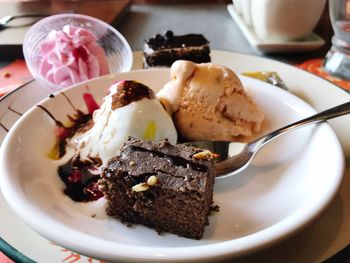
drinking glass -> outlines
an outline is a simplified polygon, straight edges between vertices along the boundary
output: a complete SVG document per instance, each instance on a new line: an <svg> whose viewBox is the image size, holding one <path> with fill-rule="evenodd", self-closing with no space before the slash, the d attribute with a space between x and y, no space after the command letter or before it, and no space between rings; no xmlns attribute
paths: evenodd
<svg viewBox="0 0 350 263"><path fill-rule="evenodd" d="M329 0L329 10L331 21L332 27L334 31L334 35L332 39L332 47L328 52L325 59L324 65L324 69L331 74L339 77L345 79L350 80L350 0Z"/></svg>

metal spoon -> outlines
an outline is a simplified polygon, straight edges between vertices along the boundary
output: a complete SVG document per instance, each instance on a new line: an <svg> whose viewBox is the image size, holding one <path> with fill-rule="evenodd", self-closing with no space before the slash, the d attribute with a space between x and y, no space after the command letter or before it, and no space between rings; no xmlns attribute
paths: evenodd
<svg viewBox="0 0 350 263"><path fill-rule="evenodd" d="M48 16L50 14L32 13L30 14L11 15L10 15L0 18L0 30L9 27L24 27L32 24L37 21L21 24L22 25L12 25L12 26L8 24L10 21L20 18L39 18Z"/></svg>
<svg viewBox="0 0 350 263"><path fill-rule="evenodd" d="M38 21L38 19L52 15L54 14L44 13L25 13L23 14L11 15L7 15L3 17L0 18L0 30L7 28L14 28L30 26L31 25ZM23 23L16 25L10 25L9 23L12 21L21 18L38 18L33 21ZM74 10L63 10L65 11L61 11L60 13L74 13Z"/></svg>
<svg viewBox="0 0 350 263"><path fill-rule="evenodd" d="M335 107L334 107L311 116L278 129L249 143L230 142L218 141L197 141L186 144L206 149L219 154L220 158L218 163L216 163L214 168L216 177L222 178L234 175L246 169L249 165L258 151L265 145L272 140L285 133L292 130L303 127L310 124L319 122L345 115L350 113L350 102L348 102ZM236 154L229 156L229 153L233 148Z"/></svg>

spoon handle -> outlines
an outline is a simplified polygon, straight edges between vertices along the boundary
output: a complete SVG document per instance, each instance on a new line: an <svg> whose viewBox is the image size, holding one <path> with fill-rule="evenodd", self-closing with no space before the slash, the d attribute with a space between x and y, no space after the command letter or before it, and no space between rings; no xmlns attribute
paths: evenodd
<svg viewBox="0 0 350 263"><path fill-rule="evenodd" d="M293 123L278 129L256 140L249 144L255 151L259 150L261 147L271 140L277 137L283 133L292 130L305 126L310 124L319 122L345 115L350 113L350 101L345 103L337 106L321 112L306 118Z"/></svg>
<svg viewBox="0 0 350 263"><path fill-rule="evenodd" d="M278 129L256 140L249 143L244 146L240 153L216 164L215 168L215 172L216 176L222 178L230 176L237 173L242 170L246 168L251 162L256 153L267 143L285 132L293 130L314 123L323 121L345 115L350 113L350 102L348 102L335 107L334 107L311 116L288 125Z"/></svg>

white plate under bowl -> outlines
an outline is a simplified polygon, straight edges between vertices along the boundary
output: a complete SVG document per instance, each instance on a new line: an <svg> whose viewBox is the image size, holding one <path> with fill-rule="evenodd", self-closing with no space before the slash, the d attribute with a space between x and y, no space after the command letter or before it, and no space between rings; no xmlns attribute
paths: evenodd
<svg viewBox="0 0 350 263"><path fill-rule="evenodd" d="M257 36L254 29L252 25L247 25L240 14L236 10L234 5L230 4L227 7L229 13L239 28L246 38L249 43L258 51L265 53L276 53L281 52L286 53L299 52L303 52L316 49L324 45L325 41L320 37L314 33L312 33L300 40L290 41L278 41L260 40Z"/></svg>
<svg viewBox="0 0 350 263"><path fill-rule="evenodd" d="M1 146L0 167L1 171L0 184L3 195L16 214L33 229L50 240L74 251L97 258L113 261L195 261L211 260L233 257L258 250L284 239L303 227L317 216L328 204L336 192L341 182L343 171L343 155L338 139L328 124L323 124L303 129L286 135L261 152L255 164L238 176L217 180L214 191L214 202L220 206L220 212L210 216L210 225L206 227L203 239L193 240L179 237L172 234L158 235L155 231L142 226L128 227L117 220L103 216L91 217L92 213L103 214L103 208L96 206L94 211L85 208L94 204L79 204L72 201L62 193L63 186L56 172L56 163L46 156L54 144L53 121L41 108L35 106L20 118L12 128ZM293 95L268 84L249 78L241 77L243 84L266 114L266 131L303 117L311 115L315 112L309 105ZM80 84L63 92L76 107L85 110L81 94L89 90L100 103L111 82L120 79L132 79L140 81L157 90L169 79L169 69L157 69L128 72L104 77ZM40 103L62 122L74 111L63 95L59 93L53 98L47 99ZM272 158L277 156L283 156L278 159Z"/></svg>

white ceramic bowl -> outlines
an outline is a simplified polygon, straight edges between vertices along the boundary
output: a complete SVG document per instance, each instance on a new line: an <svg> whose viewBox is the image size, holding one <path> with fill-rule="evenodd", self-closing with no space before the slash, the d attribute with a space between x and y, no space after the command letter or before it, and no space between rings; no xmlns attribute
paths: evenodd
<svg viewBox="0 0 350 263"><path fill-rule="evenodd" d="M84 28L94 34L97 38L97 42L103 49L107 57L108 66L110 73L125 72L131 69L133 60L131 48L123 35L114 28L101 20L85 15L66 13L68 14L60 14L47 17L34 24L26 33L23 44L23 51L25 60L30 72L37 81L43 86L48 88L52 92L62 89L62 87L54 83L47 80L38 70L43 59L40 49L41 42L46 39L47 35L53 30L61 31L65 25L67 25Z"/></svg>
<svg viewBox="0 0 350 263"><path fill-rule="evenodd" d="M312 221L328 204L336 192L342 180L344 162L341 148L336 136L327 123L320 124L316 128L312 126L287 134L273 142L275 146L270 152L258 153L263 161L279 158L282 154L288 157L273 164L261 162L257 165L253 165L238 176L217 180L214 189L214 202L220 206L220 211L209 217L210 225L206 227L203 239L199 240L186 239L167 233L160 235L153 230L142 226L128 227L115 219L102 217L103 209L99 204L87 203L83 204L74 202L63 194L63 186L57 174L57 163L47 156L56 141L54 133L55 123L43 109L35 106L25 113L11 129L0 149L0 187L5 198L17 215L33 229L57 244L82 254L111 261L123 262L127 261L136 262L193 262L214 261L254 252L286 238ZM126 79L136 79L157 90L170 78L169 69L151 69L116 74L103 77L79 84L40 103L44 107L58 120L64 123L68 120L68 116L76 112L74 108L85 110L83 96L87 87L99 104L110 84L117 80ZM287 92L275 87L247 77L241 77L243 84L266 114L267 125L273 129L311 114L315 112L310 106L300 99Z"/></svg>

